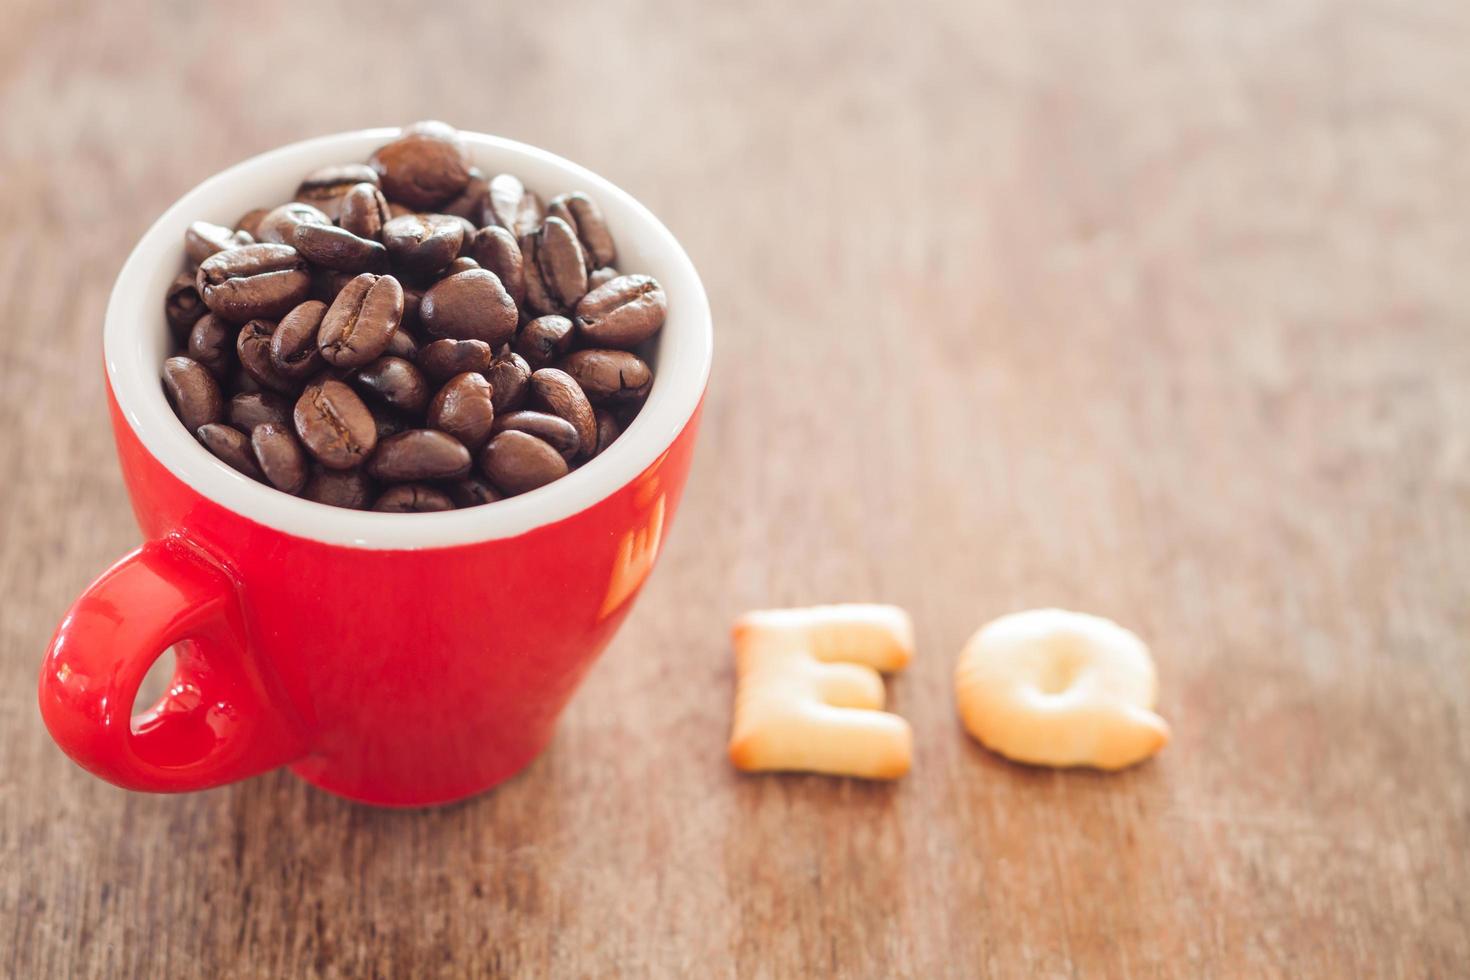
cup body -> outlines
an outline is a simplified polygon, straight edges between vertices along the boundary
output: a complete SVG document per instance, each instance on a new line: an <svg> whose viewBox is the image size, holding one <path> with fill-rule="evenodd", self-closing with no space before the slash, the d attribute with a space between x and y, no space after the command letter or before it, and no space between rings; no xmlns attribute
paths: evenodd
<svg viewBox="0 0 1470 980"><path fill-rule="evenodd" d="M163 291L179 266L183 228L193 219L229 224L251 206L289 199L299 176L316 166L362 159L397 131L377 130L324 138L271 152L206 181L164 214L127 261L109 307L105 347L110 414L122 472L146 544L89 587L60 626L42 669L39 706L55 739L82 766L125 787L164 791L203 788L287 764L302 778L337 794L374 804L411 806L446 802L482 791L519 771L544 748L574 688L622 622L654 564L688 476L712 347L709 310L692 264L665 228L625 193L581 168L534 148L470 133L471 150L485 173L513 172L542 195L585 189L602 205L619 247L619 267L659 277L670 297L670 315L657 345L655 385L642 412L612 447L570 475L536 491L483 507L438 514L376 514L342 510L283 495L235 473L196 444L170 412L155 379L169 343L161 312ZM150 662L171 645L178 655L174 683L157 706L134 716L131 699Z"/></svg>

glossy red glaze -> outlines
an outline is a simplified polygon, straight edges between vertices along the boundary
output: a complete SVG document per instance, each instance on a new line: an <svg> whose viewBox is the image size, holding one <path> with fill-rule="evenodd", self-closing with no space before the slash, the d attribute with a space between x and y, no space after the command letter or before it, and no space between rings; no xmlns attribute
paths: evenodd
<svg viewBox="0 0 1470 980"><path fill-rule="evenodd" d="M135 514L148 542L98 579L67 614L49 648L40 681L40 708L55 740L84 768L126 788L157 791L195 790L245 778L284 764L315 785L350 798L382 805L416 806L447 802L483 791L518 772L548 744L557 718L578 683L623 620L652 565L687 478L699 417L698 409L664 453L644 473L578 514L513 537L424 550L369 550L304 539L267 527L206 499L171 473L140 442L108 390L114 435ZM136 689L155 658L174 642L181 649L170 693L148 712L132 717Z"/></svg>

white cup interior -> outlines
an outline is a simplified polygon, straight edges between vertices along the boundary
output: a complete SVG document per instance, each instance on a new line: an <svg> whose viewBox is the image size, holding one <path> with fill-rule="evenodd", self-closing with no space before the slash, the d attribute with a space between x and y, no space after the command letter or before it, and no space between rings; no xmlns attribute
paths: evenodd
<svg viewBox="0 0 1470 980"><path fill-rule="evenodd" d="M657 342L655 382L643 410L609 449L568 476L529 493L480 507L429 514L389 514L347 510L294 497L243 476L207 452L176 419L162 391L159 372L172 347L162 310L166 288L182 267L184 229L197 219L231 226L247 210L289 201L302 175L322 165L365 161L377 147L397 136L399 130L385 128L333 135L293 144L253 157L202 182L167 210L144 235L123 266L109 301L104 326L104 353L109 380L122 412L146 448L178 478L209 499L258 523L304 538L335 544L378 549L431 548L517 535L585 510L637 476L668 448L696 410L708 378L712 352L712 321L704 289L690 259L669 230L629 194L583 167L535 147L483 134L464 133L475 162L486 174L513 172L545 199L565 191L584 190L600 205L615 239L620 270L650 274L663 284L670 305L667 320Z"/></svg>

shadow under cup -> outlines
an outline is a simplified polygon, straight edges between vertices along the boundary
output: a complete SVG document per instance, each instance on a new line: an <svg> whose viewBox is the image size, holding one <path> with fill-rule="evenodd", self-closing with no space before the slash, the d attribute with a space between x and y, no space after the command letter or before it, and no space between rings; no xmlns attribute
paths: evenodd
<svg viewBox="0 0 1470 980"><path fill-rule="evenodd" d="M670 312L657 342L655 383L643 410L611 448L566 477L535 491L482 507L432 514L381 514L343 510L288 496L238 474L205 451L172 415L158 383L159 366L170 352L161 299L180 265L183 230L194 219L229 224L250 208L289 198L300 175L318 166L365 159L398 130L375 130L307 141L262 155L210 179L180 200L149 230L123 268L108 309L105 342L110 408L120 462L138 523L148 541L91 585L62 621L39 680L41 710L54 738L76 762L113 783L139 790L180 791L215 786L287 764L304 779L346 797L387 806L443 803L482 791L523 768L550 740L558 714L626 615L657 557L687 478L710 361L713 336L707 302L694 267L673 236L633 198L592 173L540 150L488 136L464 134L485 173L514 172L541 195L584 189L600 204L619 247L618 268L651 274L665 286ZM133 718L133 696L152 662L172 645L179 655L169 692L152 708Z"/></svg>

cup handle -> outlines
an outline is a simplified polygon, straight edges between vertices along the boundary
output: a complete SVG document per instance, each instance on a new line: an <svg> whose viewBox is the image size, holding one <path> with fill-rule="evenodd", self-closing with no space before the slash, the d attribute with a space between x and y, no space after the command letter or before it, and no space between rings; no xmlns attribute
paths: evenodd
<svg viewBox="0 0 1470 980"><path fill-rule="evenodd" d="M171 792L205 789L259 774L303 756L307 741L281 700L270 698L261 672L246 650L246 629L235 582L224 569L178 537L149 542L117 563L89 586L63 619L48 649L38 685L41 714L54 740L76 762L93 773L126 789ZM140 685L156 657L177 643L176 671L167 693L151 708L135 717L132 708Z"/></svg>

